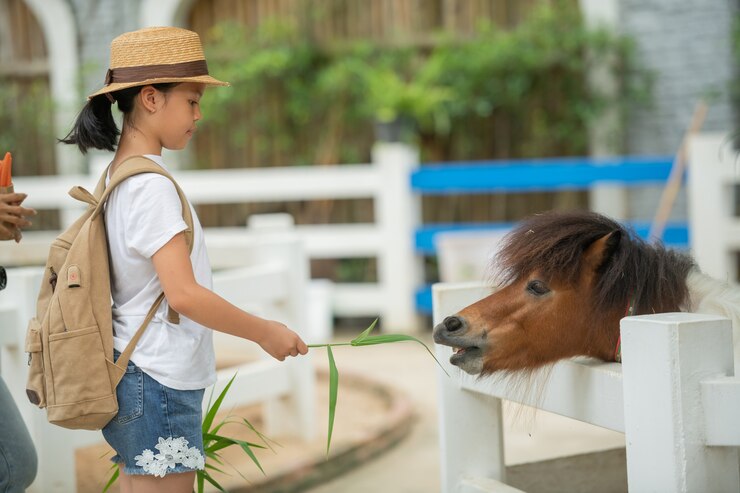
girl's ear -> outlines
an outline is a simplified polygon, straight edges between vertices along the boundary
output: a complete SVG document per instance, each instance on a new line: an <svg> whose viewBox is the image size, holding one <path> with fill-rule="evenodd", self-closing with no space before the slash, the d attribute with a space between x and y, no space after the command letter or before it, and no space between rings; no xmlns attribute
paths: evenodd
<svg viewBox="0 0 740 493"><path fill-rule="evenodd" d="M158 98L159 94L157 90L151 85L147 85L142 88L139 94L139 99L147 113L153 113L157 111L158 107Z"/></svg>

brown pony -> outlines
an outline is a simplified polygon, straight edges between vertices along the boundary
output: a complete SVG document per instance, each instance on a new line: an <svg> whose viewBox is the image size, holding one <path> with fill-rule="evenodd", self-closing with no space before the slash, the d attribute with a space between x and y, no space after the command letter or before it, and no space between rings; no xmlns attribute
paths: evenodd
<svg viewBox="0 0 740 493"><path fill-rule="evenodd" d="M504 238L502 247L494 260L495 278L500 287L491 295L444 319L434 330L435 343L456 348L450 362L468 373L486 375L501 371L533 370L563 358L582 355L609 361L619 361L619 321L627 315L683 311L718 314L732 319L736 331L740 325L740 291L701 274L689 255L646 243L619 223L599 214L587 212L547 212L524 221Z"/></svg>

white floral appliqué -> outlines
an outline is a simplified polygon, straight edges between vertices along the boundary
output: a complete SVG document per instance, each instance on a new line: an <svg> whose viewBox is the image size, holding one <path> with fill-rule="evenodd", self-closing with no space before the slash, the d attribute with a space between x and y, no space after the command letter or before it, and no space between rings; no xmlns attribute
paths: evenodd
<svg viewBox="0 0 740 493"><path fill-rule="evenodd" d="M205 466L205 461L199 449L195 447L188 447L188 441L183 437L176 438L168 437L166 440L159 436L158 443L155 447L160 453L156 454L150 450L146 448L141 454L135 457L136 465L141 467L148 473L158 477L164 477L167 473L168 469L174 469L179 462L187 468L203 470Z"/></svg>

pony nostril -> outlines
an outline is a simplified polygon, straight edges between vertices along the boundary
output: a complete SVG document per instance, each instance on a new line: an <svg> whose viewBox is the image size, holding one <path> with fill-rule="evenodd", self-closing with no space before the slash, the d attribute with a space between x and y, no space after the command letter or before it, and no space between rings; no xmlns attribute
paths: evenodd
<svg viewBox="0 0 740 493"><path fill-rule="evenodd" d="M443 319L443 324L449 332L453 332L458 330L463 327L463 322L459 317L455 316L451 316Z"/></svg>

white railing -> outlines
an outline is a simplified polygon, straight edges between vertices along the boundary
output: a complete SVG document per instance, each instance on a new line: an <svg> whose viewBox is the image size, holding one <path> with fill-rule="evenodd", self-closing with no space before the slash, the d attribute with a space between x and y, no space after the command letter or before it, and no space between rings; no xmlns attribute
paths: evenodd
<svg viewBox="0 0 740 493"><path fill-rule="evenodd" d="M740 406L740 378L734 377L731 321L714 316L681 313L631 317L623 319L621 324L623 364L576 361L563 361L555 365L542 396L529 405L626 434L628 486L630 491L735 492L740 490L737 448L740 444L740 422L737 417ZM492 378L477 379L449 364L450 347L436 346L437 357L452 376L439 372L441 471L443 493L504 492L520 491L505 485L501 399L521 401L521 393L508 388L505 382ZM435 323L490 293L490 288L477 284L436 284L433 290Z"/></svg>
<svg viewBox="0 0 740 493"><path fill-rule="evenodd" d="M66 430L48 423L44 412L29 404L25 395L27 360L24 348L26 322L35 314L35 305L41 280L41 268L14 268L8 270L8 287L0 293L0 373L7 384L33 437L39 457L39 472L30 492L67 492L76 490L74 450L103 440L99 432ZM310 440L315 432L314 377L310 357L292 358L282 363L262 356L253 343L224 334L214 333L214 344L218 361L228 366L219 370L214 392L219 392L234 374L238 375L223 405L225 409L262 402L267 434L271 436L291 434ZM261 315L282 321L298 332L308 341L315 339L313 328L307 326L308 261L299 238L291 232L261 232L257 230L243 240L239 258L243 267L218 273L214 277L214 290L237 305Z"/></svg>
<svg viewBox="0 0 740 493"><path fill-rule="evenodd" d="M740 220L736 212L735 187L740 185L740 159L730 136L726 134L707 133L696 136L689 142L689 167L687 184L688 188L691 249L698 264L706 274L735 283L739 281L737 271L737 253L740 249Z"/></svg>
<svg viewBox="0 0 740 493"><path fill-rule="evenodd" d="M219 204L305 200L373 198L374 223L364 224L302 225L295 227L311 259L376 257L378 264L378 283L339 283L332 288L332 303L334 314L341 316L381 316L384 328L395 332L416 330L418 319L415 308L415 292L421 280L420 259L414 251L414 231L419 222L419 205L409 186L411 172L418 164L418 151L404 145L382 143L373 148L373 164L356 165L190 171L177 171L173 174L193 204ZM98 175L95 176L60 176L15 178L15 189L28 194L27 205L39 209L62 209L63 224L70 224L81 213L80 205L66 194L75 184L93 188ZM28 232L19 246L5 242L0 244L0 265L43 265L55 232L32 233ZM233 257L229 252L237 251L246 234L244 228L206 229L206 241L214 269L231 266Z"/></svg>

